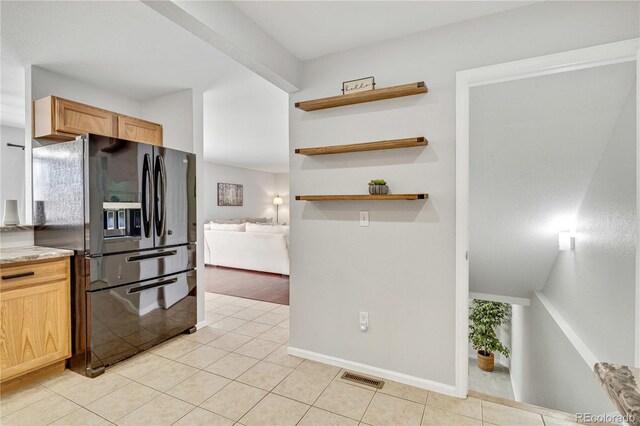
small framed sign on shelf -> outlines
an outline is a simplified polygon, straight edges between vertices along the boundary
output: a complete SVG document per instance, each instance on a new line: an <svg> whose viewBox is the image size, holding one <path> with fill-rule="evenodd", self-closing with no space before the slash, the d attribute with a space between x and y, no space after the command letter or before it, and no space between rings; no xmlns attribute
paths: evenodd
<svg viewBox="0 0 640 426"><path fill-rule="evenodd" d="M375 88L375 81L373 76L368 77L349 81L342 82L342 89L343 95L360 92L374 90Z"/></svg>

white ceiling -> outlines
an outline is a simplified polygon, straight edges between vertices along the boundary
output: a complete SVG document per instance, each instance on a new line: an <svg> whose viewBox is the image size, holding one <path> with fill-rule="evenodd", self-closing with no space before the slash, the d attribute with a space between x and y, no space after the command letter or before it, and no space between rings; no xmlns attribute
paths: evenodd
<svg viewBox="0 0 640 426"><path fill-rule="evenodd" d="M236 1L232 2L272 37L301 60L305 60L378 42L453 23L476 18L535 3L535 1L329 1Z"/></svg>
<svg viewBox="0 0 640 426"><path fill-rule="evenodd" d="M269 171L288 170L287 98L284 93L245 68L213 46L141 2L1 1L1 36L0 123L24 128L24 67L34 65L72 77L139 101L187 88L207 90L205 106L205 158L210 161ZM300 59L306 59L387 39L532 3L532 2L345 2L233 2L237 7ZM349 31L335 31L344 27Z"/></svg>
<svg viewBox="0 0 640 426"><path fill-rule="evenodd" d="M204 94L204 160L276 173L288 172L289 145L288 130L288 94L249 71L240 69L232 76L227 76Z"/></svg>
<svg viewBox="0 0 640 426"><path fill-rule="evenodd" d="M473 292L530 298L531 292L542 289L558 254L558 235L560 224L575 215L612 133L613 128L632 89L635 76L635 62L473 88L471 94L470 165L470 288Z"/></svg>
<svg viewBox="0 0 640 426"><path fill-rule="evenodd" d="M4 126L24 127L24 66L34 65L87 82L135 100L140 101L186 88L211 89L217 90L227 82L234 88L252 87L254 92L244 90L242 96L225 96L224 114L225 124L205 109L205 123L210 117L208 137L204 142L207 160L227 163L250 168L288 170L288 133L281 130L287 126L287 95L216 49L140 2L73 2L23 2L1 1L1 121ZM240 123L231 133L225 123ZM258 105L271 106L267 111ZM211 129L211 122L216 123L216 129Z"/></svg>
<svg viewBox="0 0 640 426"><path fill-rule="evenodd" d="M239 65L222 53L180 28L140 2L135 1L117 2L99 1L93 2L1 1L2 37L1 41L3 69L5 61L21 66L34 65L94 84L134 99L141 100L192 87L206 88L216 81L216 77Z"/></svg>

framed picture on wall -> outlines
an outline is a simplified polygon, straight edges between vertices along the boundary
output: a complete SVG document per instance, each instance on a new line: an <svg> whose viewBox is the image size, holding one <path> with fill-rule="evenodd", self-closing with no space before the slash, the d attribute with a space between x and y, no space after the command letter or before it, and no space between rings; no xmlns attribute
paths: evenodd
<svg viewBox="0 0 640 426"><path fill-rule="evenodd" d="M218 183L218 194L217 198L218 202L218 206L243 206L243 185L239 184L222 183Z"/></svg>

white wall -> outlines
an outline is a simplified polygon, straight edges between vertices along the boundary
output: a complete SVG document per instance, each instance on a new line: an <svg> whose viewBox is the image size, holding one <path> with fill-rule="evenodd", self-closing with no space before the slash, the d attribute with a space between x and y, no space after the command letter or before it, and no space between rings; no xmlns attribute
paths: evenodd
<svg viewBox="0 0 640 426"><path fill-rule="evenodd" d="M595 378L592 370L586 363L542 304L535 293L529 306L515 306L513 311L512 332L513 355L511 361L511 375L516 399L540 406L552 408L571 413L585 413L600 414L616 412L616 410Z"/></svg>
<svg viewBox="0 0 640 426"><path fill-rule="evenodd" d="M10 199L18 200L19 215L21 224L25 223L25 150L14 147L8 147L6 143L10 143L24 146L25 134L24 128L18 128L6 126L1 126L0 129L0 202L0 225L4 214L4 208L5 200Z"/></svg>
<svg viewBox="0 0 640 426"><path fill-rule="evenodd" d="M53 95L105 109L136 117L140 117L142 113L142 103L131 98L109 91L97 86L57 73L35 66L31 66L31 88L32 100L36 100L46 96Z"/></svg>
<svg viewBox="0 0 640 426"><path fill-rule="evenodd" d="M204 185L205 189L204 210L205 220L253 217L269 217L275 219L275 207L272 201L277 191L276 182L276 174L208 162L204 162ZM243 206L217 206L217 187L218 183L243 184Z"/></svg>
<svg viewBox="0 0 640 426"><path fill-rule="evenodd" d="M291 206L291 350L319 355L324 361L358 363L353 365L378 368L377 373L443 392L453 392L455 333L455 71L636 37L638 33L638 3L622 2L546 2L304 62L302 90L290 97L290 149L312 146L420 136L429 138L428 148L310 158L290 154L291 194L366 193L366 182L373 178L386 178L395 192L430 192L429 201L369 203L363 202L293 202ZM337 94L341 81L373 74L379 87L425 80L429 89L429 94L307 113L293 108L294 102ZM369 311L370 328L366 334L358 331L358 311ZM370 210L371 224L366 229L358 226L358 210Z"/></svg>
<svg viewBox="0 0 640 426"><path fill-rule="evenodd" d="M276 183L276 193L280 195L283 199L283 204L279 206L279 222L282 223L289 224L290 220L290 202L291 200L289 192L289 173L279 173L275 175Z"/></svg>
<svg viewBox="0 0 640 426"><path fill-rule="evenodd" d="M288 171L288 94L249 70L242 70L224 78L211 88L205 92L204 105L205 120L204 127L205 146L204 151L206 161L276 173Z"/></svg>
<svg viewBox="0 0 640 426"><path fill-rule="evenodd" d="M204 271L204 224L206 219L204 197L205 193L204 178L204 159L203 148L204 144L203 127L203 100L204 96L202 91L194 89L192 97L193 131L193 152L196 156L197 160L196 164L197 166L196 178L197 186L196 190L197 204L197 220L198 226L197 239L200 243L197 248L197 267L199 271ZM201 272L198 276L197 303L197 317L198 323L202 323L205 319L204 282L204 276Z"/></svg>
<svg viewBox="0 0 640 426"><path fill-rule="evenodd" d="M154 122L159 123L163 125L163 146L188 152L194 153L194 137L193 120L194 118L192 102L194 94L191 89L187 89L143 101L141 118Z"/></svg>
<svg viewBox="0 0 640 426"><path fill-rule="evenodd" d="M512 305L511 332L512 332L511 345L510 372L512 386L514 393L514 397L516 401L522 401L522 392L527 380L532 380L528 373L530 371L524 368L529 365L528 359L530 338L528 329L529 321L529 307L521 305Z"/></svg>
<svg viewBox="0 0 640 426"><path fill-rule="evenodd" d="M636 106L635 85L633 85L622 113L611 135L607 146L578 211L575 251L560 251L543 292L556 307L599 359L629 365L634 364L635 310L635 256L637 243L636 220Z"/></svg>

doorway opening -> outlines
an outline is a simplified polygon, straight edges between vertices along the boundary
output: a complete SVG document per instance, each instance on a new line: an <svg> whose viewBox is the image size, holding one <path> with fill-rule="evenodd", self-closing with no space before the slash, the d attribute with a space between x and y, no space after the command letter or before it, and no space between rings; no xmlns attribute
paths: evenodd
<svg viewBox="0 0 640 426"><path fill-rule="evenodd" d="M611 412L613 408L593 376L593 364L599 360L635 365L637 357L636 299L637 183L637 88L636 84L638 41L634 40L458 73L458 79L457 228L458 336L457 367L462 374L457 377L458 393L472 395L477 392L567 412ZM510 315L492 329L495 369L490 373L477 370L471 357L483 346L470 348L468 313L476 308L468 306L470 299L490 303L505 303Z"/></svg>
<svg viewBox="0 0 640 426"><path fill-rule="evenodd" d="M229 334L220 344L222 349L250 338L260 338L280 344L288 341L289 294L289 208L290 204L289 193L288 93L247 69L234 69L233 74L227 76L204 93L203 114L205 210L204 241L205 325Z"/></svg>

